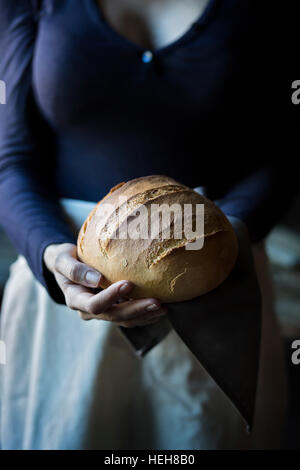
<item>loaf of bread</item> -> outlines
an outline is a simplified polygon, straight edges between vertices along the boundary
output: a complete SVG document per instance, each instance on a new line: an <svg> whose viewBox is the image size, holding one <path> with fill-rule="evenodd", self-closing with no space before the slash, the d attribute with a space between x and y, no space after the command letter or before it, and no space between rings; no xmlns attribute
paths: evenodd
<svg viewBox="0 0 300 470"><path fill-rule="evenodd" d="M229 275L237 259L238 245L235 233L230 223L223 213L214 203L187 187L166 176L155 175L139 178L117 185L100 201L89 215L81 228L78 238L78 259L100 271L106 277L101 286L105 288L118 280L130 280L136 285L130 294L131 298L153 297L165 302L177 302L191 299L211 291L221 284ZM204 205L204 231L189 238L182 231L180 238L175 230L178 217L183 219L185 207L188 203L192 209L189 220L195 226L196 205ZM154 204L160 207L164 204L178 208L178 212L174 211L173 218L166 219L165 226L161 219L155 230L150 234L150 228L154 219L151 211ZM140 228L148 227L150 236L136 237L120 236L124 227L128 228L138 220ZM196 243L198 238L203 244L202 249L191 249L191 243Z"/></svg>

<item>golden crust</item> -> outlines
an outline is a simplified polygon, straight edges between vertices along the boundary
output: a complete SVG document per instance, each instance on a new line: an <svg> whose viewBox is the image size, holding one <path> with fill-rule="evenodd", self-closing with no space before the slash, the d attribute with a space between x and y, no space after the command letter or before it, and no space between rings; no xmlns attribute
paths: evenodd
<svg viewBox="0 0 300 470"><path fill-rule="evenodd" d="M224 281L232 270L237 257L238 245L235 233L230 223L220 209L212 202L192 190L161 174L136 179L116 186L100 201L84 222L78 237L78 256L82 261L100 271L106 278L102 286L104 288L114 282L124 279L132 281L135 286L130 296L134 298L155 297L164 302L176 302L190 299L211 291ZM161 236L157 238L137 239L128 238L120 239L115 236L122 228L142 204L147 210L142 222L149 224L151 203L160 204L178 204L182 207L186 204L204 204L204 241L203 248L199 250L185 250L185 244L192 242L183 236L176 240L170 227L171 238L165 240ZM111 211L101 212L103 200L110 204ZM123 204L119 207L119 196L123 198Z"/></svg>

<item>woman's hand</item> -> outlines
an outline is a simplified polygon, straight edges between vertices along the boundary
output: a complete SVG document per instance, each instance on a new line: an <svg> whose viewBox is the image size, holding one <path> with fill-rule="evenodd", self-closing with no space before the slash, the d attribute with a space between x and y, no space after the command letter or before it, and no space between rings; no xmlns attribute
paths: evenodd
<svg viewBox="0 0 300 470"><path fill-rule="evenodd" d="M64 294L67 306L73 310L77 310L83 320L96 319L110 321L120 326L130 328L138 326L142 326L153 323L159 320L167 311L166 307L162 305L157 299L148 299L130 300L126 301L122 298L128 295L134 286L131 282L124 280L117 282L96 294L92 291L99 286L102 274L83 263L79 262L76 255L77 251L76 245L65 243L63 244L53 244L48 246L44 253L44 262L49 271L53 273L57 282Z"/></svg>

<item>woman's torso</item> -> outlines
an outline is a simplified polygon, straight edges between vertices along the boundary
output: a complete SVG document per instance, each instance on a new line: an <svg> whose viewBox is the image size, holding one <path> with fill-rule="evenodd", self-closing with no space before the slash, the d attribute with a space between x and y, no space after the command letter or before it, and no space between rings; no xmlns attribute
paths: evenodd
<svg viewBox="0 0 300 470"><path fill-rule="evenodd" d="M55 168L57 185L61 196L91 200L98 200L114 185L124 180L153 173L167 174L190 186L206 186L219 193L255 165L253 158L255 145L252 125L255 118L257 139L263 130L257 115L257 104L260 98L256 80L256 64L258 60L256 18L251 1L227 0L194 1L192 15L182 23L182 32L173 28L164 36L153 29L151 39L153 57L139 39L125 37L119 24L113 25L114 21L106 8L100 8L96 0L44 0L43 13L40 19L33 63L33 87L38 106L54 131L55 149L49 156L48 165ZM165 8L165 19L156 23L162 25L167 16ZM229 165L234 169L228 175Z"/></svg>

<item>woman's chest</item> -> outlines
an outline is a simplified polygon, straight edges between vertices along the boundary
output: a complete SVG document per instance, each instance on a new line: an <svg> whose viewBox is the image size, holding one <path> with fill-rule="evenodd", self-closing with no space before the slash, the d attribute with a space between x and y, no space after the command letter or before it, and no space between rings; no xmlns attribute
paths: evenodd
<svg viewBox="0 0 300 470"><path fill-rule="evenodd" d="M68 1L48 0L49 5L53 4L56 8L46 10L40 22L33 63L33 84L38 103L48 120L61 129L89 126L96 122L104 127L110 120L121 126L128 123L129 116L135 122L157 119L158 115L162 120L181 119L186 123L197 122L200 118L207 121L212 117L214 122L228 112L238 114L236 107L242 107L242 95L246 89L251 104L251 90L256 88L253 82L249 87L254 69L253 64L253 41L249 32L254 27L246 9L240 7L251 1L229 0L225 2L209 0L215 7L206 18L205 23L197 22L197 27L190 28L174 41L154 50L152 59L148 64L143 61L144 48L124 37L99 14L97 0L80 0ZM230 4L237 9L227 9Z"/></svg>
<svg viewBox="0 0 300 470"><path fill-rule="evenodd" d="M137 44L150 49L161 48L175 40L183 34L190 26L195 21L199 18L211 0L108 0L96 0L99 7L108 22L121 34Z"/></svg>

